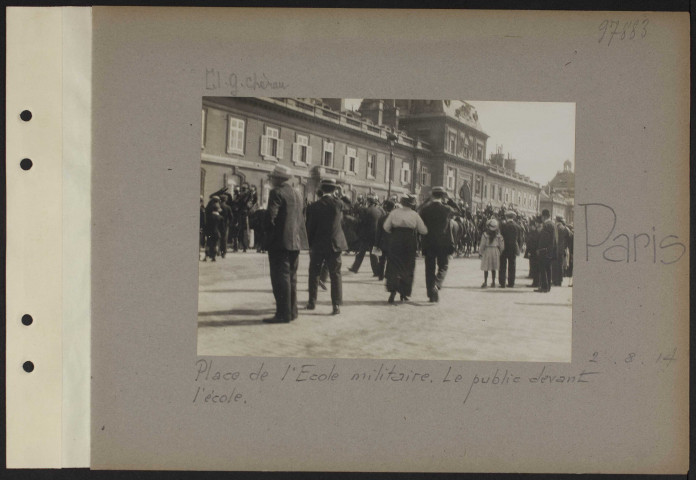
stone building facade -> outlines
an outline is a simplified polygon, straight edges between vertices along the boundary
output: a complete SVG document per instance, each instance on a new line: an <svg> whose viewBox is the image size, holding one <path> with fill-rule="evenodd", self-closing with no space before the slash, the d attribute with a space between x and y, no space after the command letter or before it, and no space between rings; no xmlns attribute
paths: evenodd
<svg viewBox="0 0 696 480"><path fill-rule="evenodd" d="M475 212L487 207L513 206L525 214L532 215L538 213L540 186L517 172L514 159L500 160L501 152L486 157L488 135L482 130L474 107L467 103L438 100L409 100L363 99L357 112L346 110L343 99L204 97L202 112L201 161L201 195L206 196L224 186L232 187L246 182L257 187L260 202L265 204L270 190L267 175L278 162L290 167L294 173L293 185L307 200L313 200L320 178L335 178L343 187L345 193L354 200L360 195L373 193L384 199L389 191L393 194L415 193L421 202L428 197L433 186L443 185L454 198L464 200Z"/></svg>

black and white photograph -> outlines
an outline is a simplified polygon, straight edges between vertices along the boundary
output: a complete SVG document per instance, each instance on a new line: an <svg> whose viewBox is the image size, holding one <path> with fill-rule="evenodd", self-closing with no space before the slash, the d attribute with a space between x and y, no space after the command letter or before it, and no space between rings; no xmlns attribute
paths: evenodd
<svg viewBox="0 0 696 480"><path fill-rule="evenodd" d="M567 362L571 360L575 111L574 103L383 99L207 97L202 98L199 257L198 355Z"/></svg>

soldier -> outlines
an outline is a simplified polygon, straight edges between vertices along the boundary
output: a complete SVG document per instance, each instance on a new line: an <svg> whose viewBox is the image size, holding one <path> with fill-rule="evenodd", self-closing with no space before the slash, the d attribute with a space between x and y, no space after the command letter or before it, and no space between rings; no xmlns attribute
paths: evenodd
<svg viewBox="0 0 696 480"><path fill-rule="evenodd" d="M269 193L268 208L265 217L265 224L271 281L276 304L276 314L270 318L262 319L266 323L287 323L296 319L298 315L296 286L299 251L307 248L307 238L305 224L302 214L303 201L300 196L288 182L292 175L288 167L278 164L268 176L274 188Z"/></svg>
<svg viewBox="0 0 696 480"><path fill-rule="evenodd" d="M239 202L240 196L240 191L239 187L235 186L231 195L228 200L228 205L230 206L232 214L232 223L231 221L228 237L232 244L233 252L237 252L239 245L239 230L238 226L239 220L239 210L240 206Z"/></svg>
<svg viewBox="0 0 696 480"><path fill-rule="evenodd" d="M505 215L506 219L499 228L504 241L504 248L501 254L499 277L498 281L501 288L506 288L506 278L508 288L514 287L516 272L516 257L520 254L521 248L520 242L521 230L515 221L515 215L514 211L508 210Z"/></svg>
<svg viewBox="0 0 696 480"><path fill-rule="evenodd" d="M220 214L223 220L221 228L220 241L220 257L225 258L227 252L228 238L228 233L233 219L232 215L232 211L229 205L229 194L224 193L220 195L221 200L220 205L221 210Z"/></svg>
<svg viewBox="0 0 696 480"><path fill-rule="evenodd" d="M323 263L327 266L331 283L332 314L340 314L340 307L342 303L341 252L348 248L342 227L343 207L342 201L334 195L337 182L333 179L321 180L320 187L323 193L320 199L315 202L308 213L307 224L307 236L310 248L309 278L308 282L309 298L306 308L310 310L316 309L317 290Z"/></svg>
<svg viewBox="0 0 696 480"><path fill-rule="evenodd" d="M370 259L373 276L379 277L379 260L371 251L374 245L379 221L384 214L384 210L377 205L377 198L374 194L367 197L367 206L359 209L358 234L360 245L353 264L348 270L357 274L367 251L370 253Z"/></svg>
<svg viewBox="0 0 696 480"><path fill-rule="evenodd" d="M451 216L457 211L454 206L446 204L453 201L448 199L444 187L438 186L432 188L432 197L420 211L420 215L427 229L427 233L423 238L422 244L425 260L426 291L430 302L439 302L439 291L448 271L449 256L454 252L454 243L450 223Z"/></svg>

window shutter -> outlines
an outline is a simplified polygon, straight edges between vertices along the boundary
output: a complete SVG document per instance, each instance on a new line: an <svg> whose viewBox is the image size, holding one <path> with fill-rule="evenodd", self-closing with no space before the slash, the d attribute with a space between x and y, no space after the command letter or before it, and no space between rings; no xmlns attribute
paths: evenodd
<svg viewBox="0 0 696 480"><path fill-rule="evenodd" d="M268 143L270 138L264 135L261 138L260 152L261 156L267 156L269 148Z"/></svg>
<svg viewBox="0 0 696 480"><path fill-rule="evenodd" d="M306 148L306 158L307 164L311 164L312 162L312 147L308 146Z"/></svg>
<svg viewBox="0 0 696 480"><path fill-rule="evenodd" d="M300 160L300 152L301 148L299 144L297 143L293 143L292 146L292 161L297 164Z"/></svg>
<svg viewBox="0 0 696 480"><path fill-rule="evenodd" d="M360 168L359 156L358 153L360 153L356 150L355 162L355 166L354 170L356 173L359 172Z"/></svg>
<svg viewBox="0 0 696 480"><path fill-rule="evenodd" d="M277 153L277 158L279 159L283 159L284 144L284 140L280 139L277 140L278 144Z"/></svg>

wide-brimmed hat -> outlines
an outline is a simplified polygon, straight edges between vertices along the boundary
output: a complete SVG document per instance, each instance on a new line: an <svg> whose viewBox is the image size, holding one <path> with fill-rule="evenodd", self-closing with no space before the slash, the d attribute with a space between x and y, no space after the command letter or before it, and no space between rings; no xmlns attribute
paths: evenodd
<svg viewBox="0 0 696 480"><path fill-rule="evenodd" d="M415 208L416 204L416 199L415 195L409 194L405 194L407 195L402 196L400 200L400 202L402 205L410 207Z"/></svg>
<svg viewBox="0 0 696 480"><path fill-rule="evenodd" d="M272 178L286 179L290 179L292 175L291 171L288 166L280 165L276 165L274 169L267 175Z"/></svg>
<svg viewBox="0 0 696 480"><path fill-rule="evenodd" d="M320 181L320 189L327 191L334 190L338 186L336 180L332 178L325 178Z"/></svg>
<svg viewBox="0 0 696 480"><path fill-rule="evenodd" d="M487 223L487 228L494 231L498 229L498 223L496 219L489 219Z"/></svg>

